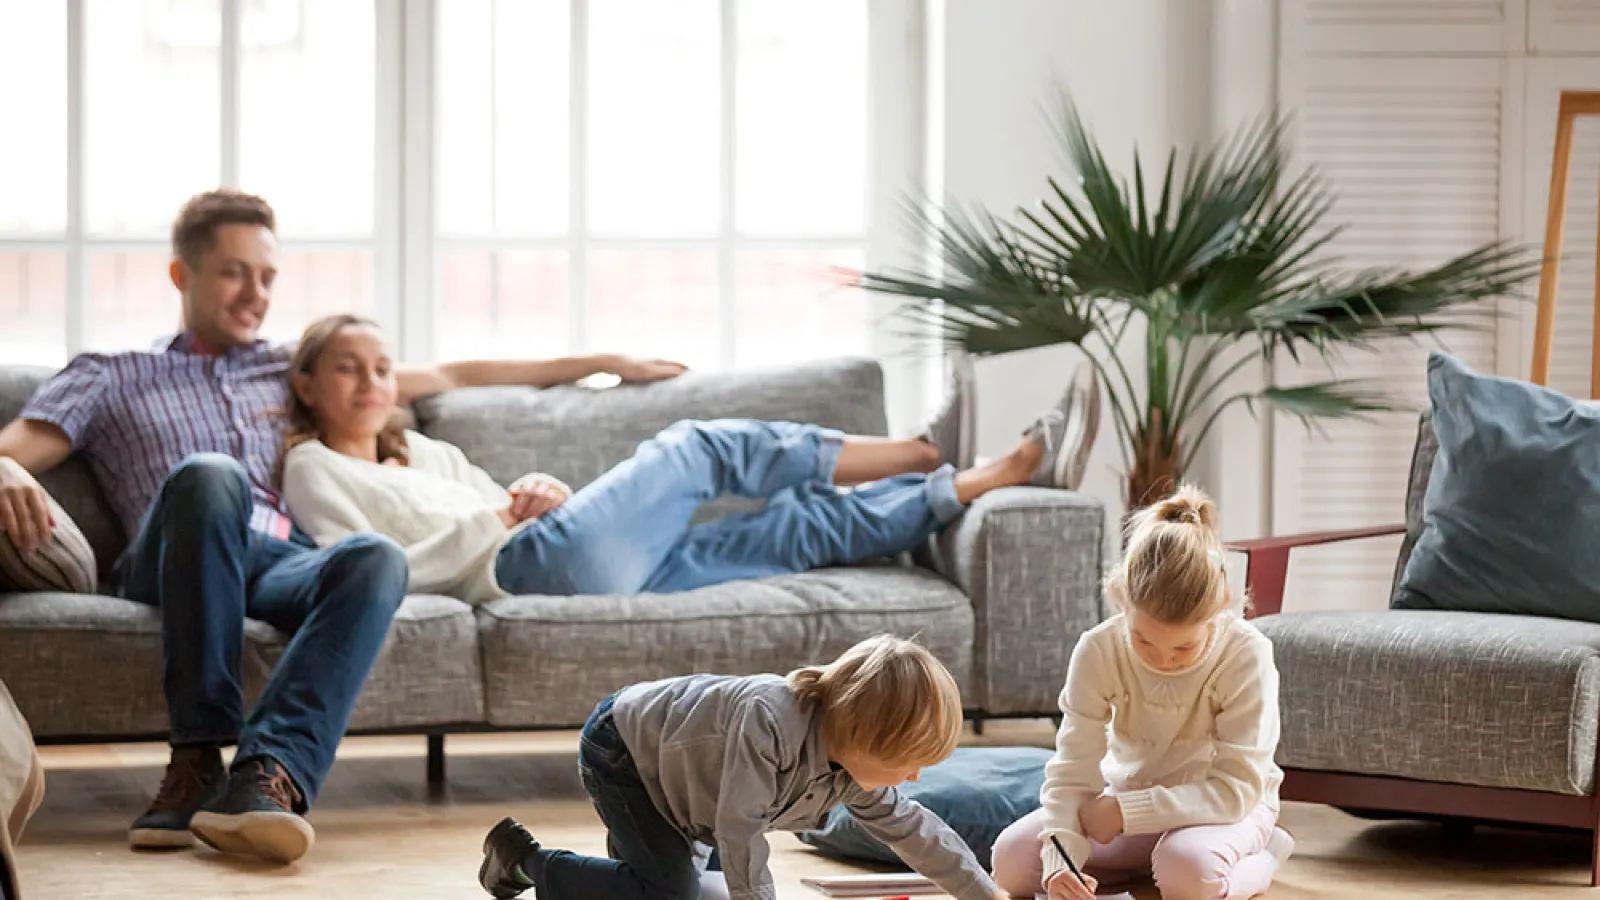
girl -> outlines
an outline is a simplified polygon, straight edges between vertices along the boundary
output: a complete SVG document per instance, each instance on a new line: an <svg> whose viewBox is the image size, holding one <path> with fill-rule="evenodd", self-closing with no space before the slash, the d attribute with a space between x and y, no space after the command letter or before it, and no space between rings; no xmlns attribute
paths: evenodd
<svg viewBox="0 0 1600 900"><path fill-rule="evenodd" d="M440 593L476 603L513 594L550 595L664 593L895 554L913 548L987 491L1065 472L1079 442L1065 437L1083 421L1055 408L1043 416L1012 451L995 461L960 472L939 463L941 449L930 441L851 437L817 426L740 419L678 423L640 445L635 455L574 494L551 476L529 475L505 490L450 444L428 438L399 425L394 377L382 334L371 322L352 316L334 316L309 326L292 361L293 403L281 480L291 518L321 546L356 532L374 531L393 539L407 551L411 593ZM767 499L764 509L689 527L700 503L723 493ZM863 485L846 492L836 485Z"/></svg>
<svg viewBox="0 0 1600 900"><path fill-rule="evenodd" d="M1130 520L1127 552L1107 580L1106 591L1119 614L1084 634L1075 647L1059 702L1063 713L1055 757L1047 765L1041 808L1006 829L994 848L994 876L1002 888L1028 897L1042 890L1053 900L1092 900L1096 878L1134 876L1151 870L1165 900L1212 900L1250 897L1265 891L1293 845L1288 833L1276 827L1282 773L1273 760L1279 735L1278 679L1270 642L1235 609L1226 576L1214 504L1196 488L1185 486L1171 497L1140 511Z"/></svg>
<svg viewBox="0 0 1600 900"><path fill-rule="evenodd" d="M728 894L737 900L775 899L766 832L817 829L835 805L843 803L865 828L956 900L1007 900L961 839L933 813L900 795L895 787L949 756L961 738L962 702L953 676L929 651L911 641L882 635L860 642L827 666L801 668L784 677L694 675L635 685L599 703L584 729L579 746L580 773L608 832L612 858L594 858L544 847L514 819L505 818L488 833L478 881L495 898L511 898L533 887L539 900L635 900L700 898L703 867L712 846L719 851Z"/></svg>

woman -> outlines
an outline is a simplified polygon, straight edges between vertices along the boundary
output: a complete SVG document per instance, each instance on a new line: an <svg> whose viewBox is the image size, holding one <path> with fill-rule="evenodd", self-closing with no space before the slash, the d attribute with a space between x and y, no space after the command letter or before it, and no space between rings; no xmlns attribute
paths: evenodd
<svg viewBox="0 0 1600 900"><path fill-rule="evenodd" d="M410 565L410 592L446 594L475 603L513 594L548 595L662 593L859 561L910 549L960 514L974 499L995 488L1029 483L1035 473L1056 473L1069 417L1054 408L1003 458L959 472L940 462L939 448L928 441L847 436L819 426L737 419L677 423L640 445L634 455L575 493L555 478L534 472L505 490L454 446L403 428L386 340L375 324L357 316L333 316L308 327L291 367L293 398L281 485L292 519L321 545L362 530L385 534L405 548ZM700 503L724 493L767 500L763 509L689 526Z"/></svg>

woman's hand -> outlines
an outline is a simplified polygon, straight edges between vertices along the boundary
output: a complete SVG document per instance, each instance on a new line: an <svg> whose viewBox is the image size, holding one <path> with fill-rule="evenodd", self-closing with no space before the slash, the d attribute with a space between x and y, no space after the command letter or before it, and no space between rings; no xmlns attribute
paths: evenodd
<svg viewBox="0 0 1600 900"><path fill-rule="evenodd" d="M1079 821L1085 836L1098 844L1107 844L1123 833L1124 823L1119 803L1113 795L1104 794L1082 805L1079 810Z"/></svg>
<svg viewBox="0 0 1600 900"><path fill-rule="evenodd" d="M1079 881L1070 870L1062 869L1048 882L1047 889L1049 900L1094 900L1097 881L1091 876L1084 875L1084 881Z"/></svg>
<svg viewBox="0 0 1600 900"><path fill-rule="evenodd" d="M541 473L531 473L515 481L508 490L514 500L508 510L513 519L507 528L526 520L542 516L566 502L571 493L567 486L557 478Z"/></svg>

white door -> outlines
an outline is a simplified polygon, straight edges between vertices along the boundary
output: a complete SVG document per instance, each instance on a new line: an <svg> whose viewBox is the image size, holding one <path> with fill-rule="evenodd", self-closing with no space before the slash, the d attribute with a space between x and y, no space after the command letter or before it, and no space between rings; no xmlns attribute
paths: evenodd
<svg viewBox="0 0 1600 900"><path fill-rule="evenodd" d="M1600 52L1600 0L1529 0L1528 50L1532 53L1543 55L1554 54L1586 54L1592 56Z"/></svg>
<svg viewBox="0 0 1600 900"><path fill-rule="evenodd" d="M1507 104L1507 85L1516 82L1512 64L1497 58L1394 58L1286 57L1280 85L1285 106L1295 117L1294 144L1297 161L1321 167L1338 201L1324 223L1348 228L1327 250L1347 267L1425 267L1497 239L1507 230L1504 185L1517 167L1503 155L1503 139L1517 104ZM1386 343L1377 354L1346 350L1331 371L1314 360L1297 366L1281 360L1277 374L1280 385L1339 377L1369 379L1405 403L1406 410L1365 421L1328 421L1309 434L1299 421L1282 415L1275 420L1272 487L1273 532L1280 534L1400 523L1418 412L1426 406L1425 361L1429 350L1441 345L1481 372L1498 369L1499 338L1491 333L1456 332L1439 339ZM1399 540L1388 538L1296 551L1286 595L1290 609L1381 608L1388 604ZM1408 4L1466 7L1482 4Z"/></svg>

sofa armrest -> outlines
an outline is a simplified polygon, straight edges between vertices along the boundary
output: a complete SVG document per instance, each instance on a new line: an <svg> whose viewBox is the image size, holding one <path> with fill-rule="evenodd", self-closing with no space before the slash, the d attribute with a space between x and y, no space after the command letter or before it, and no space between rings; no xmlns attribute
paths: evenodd
<svg viewBox="0 0 1600 900"><path fill-rule="evenodd" d="M1247 558L1246 589L1251 601L1251 617L1281 613L1290 553L1293 548L1400 534L1405 532L1404 524L1360 529L1317 532L1226 542L1226 550L1245 554Z"/></svg>
<svg viewBox="0 0 1600 900"><path fill-rule="evenodd" d="M970 597L976 622L970 707L988 715L1030 714L1049 715L1058 712L1058 698L1071 652L1080 634L1102 621L1101 581L1106 568L1106 509L1098 499L1083 493L1030 487L995 490L977 500L931 543L931 566L962 589Z"/></svg>

